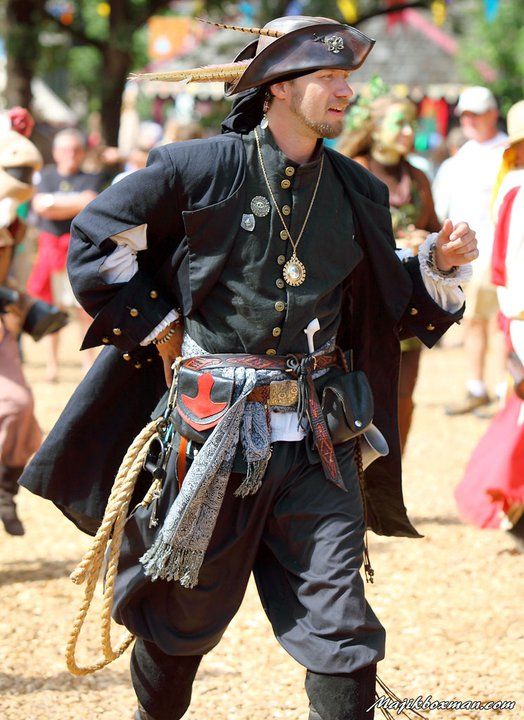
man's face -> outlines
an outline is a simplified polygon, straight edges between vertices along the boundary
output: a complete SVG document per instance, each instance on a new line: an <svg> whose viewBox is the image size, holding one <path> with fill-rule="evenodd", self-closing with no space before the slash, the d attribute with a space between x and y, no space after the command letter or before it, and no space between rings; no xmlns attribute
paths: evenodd
<svg viewBox="0 0 524 720"><path fill-rule="evenodd" d="M478 114L468 111L463 112L460 116L460 124L468 140L474 140L478 142L484 142L494 137L497 131L497 126L498 112L494 108L483 113Z"/></svg>
<svg viewBox="0 0 524 720"><path fill-rule="evenodd" d="M344 127L344 115L354 91L348 83L350 72L343 70L334 70L326 69L302 76L286 83L289 87L287 101L289 109L299 123L320 138L334 138L341 134Z"/></svg>
<svg viewBox="0 0 524 720"><path fill-rule="evenodd" d="M53 148L53 157L57 166L58 171L62 174L70 175L76 173L79 169L84 159L85 153L84 148L77 138L73 137L63 137L57 140Z"/></svg>

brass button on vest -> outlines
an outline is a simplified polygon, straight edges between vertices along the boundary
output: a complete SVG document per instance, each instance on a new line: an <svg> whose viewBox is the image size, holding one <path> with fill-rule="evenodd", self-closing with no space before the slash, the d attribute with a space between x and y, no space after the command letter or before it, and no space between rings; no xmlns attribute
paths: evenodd
<svg viewBox="0 0 524 720"><path fill-rule="evenodd" d="M122 356L123 360L128 361L132 360L131 359L131 355L128 353L124 353Z"/></svg>
<svg viewBox="0 0 524 720"><path fill-rule="evenodd" d="M289 205L285 205L282 207L282 211L283 215L288 216L291 214L291 208Z"/></svg>
<svg viewBox="0 0 524 720"><path fill-rule="evenodd" d="M110 341L108 337L104 337L103 336L102 341L104 344L108 344Z"/></svg>
<svg viewBox="0 0 524 720"><path fill-rule="evenodd" d="M136 369L140 369L142 366L140 362L136 362L134 366Z"/></svg>
<svg viewBox="0 0 524 720"><path fill-rule="evenodd" d="M276 350L272 348L270 348L266 350L266 355L276 355Z"/></svg>
<svg viewBox="0 0 524 720"><path fill-rule="evenodd" d="M288 189L291 185L291 184L290 180L286 179L283 179L280 184L282 189Z"/></svg>
<svg viewBox="0 0 524 720"><path fill-rule="evenodd" d="M287 240L288 238L288 234L286 230L281 230L280 233L280 238L283 240Z"/></svg>
<svg viewBox="0 0 524 720"><path fill-rule="evenodd" d="M410 315L414 316L418 314L418 309L414 307L411 307L409 313L410 311Z"/></svg>
<svg viewBox="0 0 524 720"><path fill-rule="evenodd" d="M117 336L121 335L122 334L122 330L119 328L114 328L113 330L113 334Z"/></svg>
<svg viewBox="0 0 524 720"><path fill-rule="evenodd" d="M150 293L150 298L155 299L159 298L158 297L158 295L157 291L153 290Z"/></svg>
<svg viewBox="0 0 524 720"><path fill-rule="evenodd" d="M285 307L285 303L281 301L277 301L275 304L275 311L276 309L279 313L280 312L284 311Z"/></svg>
<svg viewBox="0 0 524 720"><path fill-rule="evenodd" d="M277 263L280 265L284 265L286 261L286 257L283 255L279 255L277 259Z"/></svg>
<svg viewBox="0 0 524 720"><path fill-rule="evenodd" d="M291 166L289 166L285 168L285 173L288 177L292 177L295 173L295 168Z"/></svg>
<svg viewBox="0 0 524 720"><path fill-rule="evenodd" d="M276 281L276 285L279 289L283 289L285 287L285 283L283 279L279 278Z"/></svg>
<svg viewBox="0 0 524 720"><path fill-rule="evenodd" d="M129 313L131 317L137 317L139 314L138 310L136 308L132 308L131 310L130 308L130 313Z"/></svg>
<svg viewBox="0 0 524 720"><path fill-rule="evenodd" d="M428 331L432 331L435 330L435 326L431 323L430 322L427 326L426 324L426 328Z"/></svg>
<svg viewBox="0 0 524 720"><path fill-rule="evenodd" d="M276 337L280 336L281 332L281 328L277 327L274 327L272 331L273 336Z"/></svg>

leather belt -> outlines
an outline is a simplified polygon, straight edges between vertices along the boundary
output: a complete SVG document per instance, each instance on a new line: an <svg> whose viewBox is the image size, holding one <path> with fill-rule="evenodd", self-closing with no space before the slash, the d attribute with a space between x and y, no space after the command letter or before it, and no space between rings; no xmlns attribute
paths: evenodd
<svg viewBox="0 0 524 720"><path fill-rule="evenodd" d="M281 381L273 381L268 385L256 386L247 397L247 401L258 402L272 406L291 407L297 404L299 395L298 382L295 380L285 380Z"/></svg>
<svg viewBox="0 0 524 720"><path fill-rule="evenodd" d="M300 419L306 417L312 432L314 444L319 454L326 477L338 487L345 490L331 438L324 417L313 380L314 371L343 364L341 352L337 351L325 354L274 356L243 354L221 354L200 356L184 359L183 366L195 370L205 370L213 368L241 366L254 369L280 370L289 373L296 378L298 391L297 410ZM268 400L271 395L271 385L261 387L261 397L267 392ZM268 387L267 391L262 389ZM256 388L251 392L256 392Z"/></svg>
<svg viewBox="0 0 524 720"><path fill-rule="evenodd" d="M183 360L184 367L195 370L203 370L222 367L241 366L254 369L279 370L285 372L294 373L296 365L306 358L311 358L311 371L325 369L339 364L340 357L338 351L330 353L315 355L301 355L273 356L246 354L217 354L191 357Z"/></svg>

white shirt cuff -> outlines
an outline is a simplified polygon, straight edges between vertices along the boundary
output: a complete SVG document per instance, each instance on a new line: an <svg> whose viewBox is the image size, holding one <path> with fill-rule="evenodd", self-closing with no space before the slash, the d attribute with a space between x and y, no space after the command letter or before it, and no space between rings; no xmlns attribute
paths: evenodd
<svg viewBox="0 0 524 720"><path fill-rule="evenodd" d="M472 268L471 263L458 267L452 275L443 276L436 272L428 265L430 248L438 233L431 233L419 247L418 256L421 273L424 284L429 295L441 308L450 313L455 313L462 307L465 297L460 285L469 282L472 276Z"/></svg>
<svg viewBox="0 0 524 720"><path fill-rule="evenodd" d="M134 276L138 269L138 264L136 256L138 252L147 249L147 225L145 224L127 230L109 237L119 246L107 257L99 268L99 272L104 281L109 284L124 282L128 281Z"/></svg>
<svg viewBox="0 0 524 720"><path fill-rule="evenodd" d="M171 310L168 314L140 343L141 346L145 346L150 344L157 336L179 317L179 313L175 310Z"/></svg>

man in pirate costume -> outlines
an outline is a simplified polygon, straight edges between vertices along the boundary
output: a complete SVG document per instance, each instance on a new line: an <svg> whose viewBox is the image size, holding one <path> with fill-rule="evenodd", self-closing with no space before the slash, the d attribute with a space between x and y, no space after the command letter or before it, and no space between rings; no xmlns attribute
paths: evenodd
<svg viewBox="0 0 524 720"><path fill-rule="evenodd" d="M364 598L364 585L359 572L363 561L365 524L381 535L420 537L407 517L401 492L396 400L400 337L415 335L431 347L452 323L463 317L463 297L458 283L468 275L467 264L477 256L475 234L464 224L446 223L414 259L401 262L395 252L386 187L354 162L324 147L321 138L339 135L350 96L349 73L362 65L374 42L355 29L323 18L285 16L254 32L259 35L231 65L172 74L167 79L226 79L228 93L238 95L220 137L167 145L151 152L148 166L100 194L74 221L68 271L77 297L94 319L83 346L107 345L21 481L27 488L54 501L82 529L93 534L100 523L111 482L129 443L147 422L172 375L171 364L180 355L187 359L176 365L176 452L171 456L162 493L148 508L138 507L126 521L112 615L137 637L130 665L138 702L137 720L174 720L183 716L189 706L192 684L203 655L215 647L241 603L251 570L278 641L305 668L311 720L359 720L373 717L376 665L384 656L385 631ZM325 389L348 374L342 354L367 375L374 397L374 424L388 441L389 454L370 465L359 488L359 446L356 437L332 443L319 403ZM364 424L355 414L349 422L355 432ZM348 417L356 408L343 397Z"/></svg>

